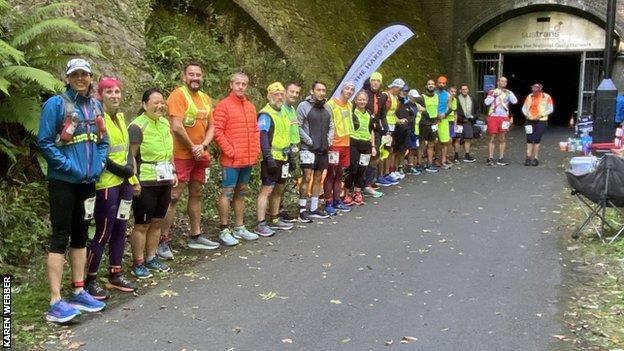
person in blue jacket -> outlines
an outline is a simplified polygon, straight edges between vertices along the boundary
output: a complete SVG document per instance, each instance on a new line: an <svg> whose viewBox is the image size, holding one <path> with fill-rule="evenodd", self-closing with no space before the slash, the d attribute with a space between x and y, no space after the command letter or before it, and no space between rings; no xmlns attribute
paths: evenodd
<svg viewBox="0 0 624 351"><path fill-rule="evenodd" d="M617 126L622 125L624 121L624 96L623 94L619 94L616 99L616 107L615 122Z"/></svg>
<svg viewBox="0 0 624 351"><path fill-rule="evenodd" d="M95 201L95 183L104 169L108 145L103 117L102 108L98 101L90 97L92 86L92 71L89 63L83 59L72 59L67 63L66 70L67 89L63 94L57 95L47 100L42 107L37 143L40 150L48 165L47 172L52 232L50 239L47 261L47 268L50 292L50 305L46 318L50 322L64 323L79 315L80 311L95 312L102 310L106 304L95 299L83 289L86 258L86 247L89 223L93 216ZM61 285L65 251L69 243L73 291L67 302L61 298Z"/></svg>

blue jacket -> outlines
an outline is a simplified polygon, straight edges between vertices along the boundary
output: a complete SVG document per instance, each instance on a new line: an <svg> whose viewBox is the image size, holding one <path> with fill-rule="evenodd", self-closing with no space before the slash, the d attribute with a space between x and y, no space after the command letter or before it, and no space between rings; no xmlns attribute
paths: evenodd
<svg viewBox="0 0 624 351"><path fill-rule="evenodd" d="M624 95L618 95L616 99L616 108L615 121L616 123L620 123L624 122Z"/></svg>
<svg viewBox="0 0 624 351"><path fill-rule="evenodd" d="M108 139L106 135L98 141L85 141L67 145L57 144L56 139L60 133L66 116L64 100L58 95L47 100L42 107L39 132L37 138L38 147L48 164L48 179L54 179L76 184L93 182L97 180L104 169L108 146ZM93 122L99 111L103 111L99 102L94 99L79 95L75 90L68 88L65 93L75 102L75 111L82 123L79 123L74 133L74 138L88 132L96 134L100 132Z"/></svg>

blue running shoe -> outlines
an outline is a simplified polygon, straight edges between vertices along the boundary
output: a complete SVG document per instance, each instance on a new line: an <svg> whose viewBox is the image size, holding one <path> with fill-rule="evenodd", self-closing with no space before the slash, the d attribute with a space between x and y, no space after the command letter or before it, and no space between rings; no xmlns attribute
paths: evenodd
<svg viewBox="0 0 624 351"><path fill-rule="evenodd" d="M334 207L332 204L327 204L325 207L325 209L326 213L330 216L334 216L338 214L338 212Z"/></svg>
<svg viewBox="0 0 624 351"><path fill-rule="evenodd" d="M77 309L65 301L61 299L55 303L50 306L45 318L50 322L61 323L65 323L78 316L82 313Z"/></svg>
<svg viewBox="0 0 624 351"><path fill-rule="evenodd" d="M345 204L341 201L340 201L335 205L335 209L341 211L339 212L347 213L351 211L351 208Z"/></svg>
<svg viewBox="0 0 624 351"><path fill-rule="evenodd" d="M392 185L390 181L386 179L387 178L383 176L379 176L376 182L376 183L378 186L387 187Z"/></svg>
<svg viewBox="0 0 624 351"><path fill-rule="evenodd" d="M79 310L89 312L99 312L107 306L104 302L97 300L92 296L85 290L81 290L78 294L72 292L69 302L70 305Z"/></svg>
<svg viewBox="0 0 624 351"><path fill-rule="evenodd" d="M149 278L153 276L147 268L142 264L140 265L136 265L132 267L131 274L135 276L136 278L141 279L145 279Z"/></svg>
<svg viewBox="0 0 624 351"><path fill-rule="evenodd" d="M395 177L391 174L385 176L386 180L392 185L395 185L399 184L399 180L401 179Z"/></svg>
<svg viewBox="0 0 624 351"><path fill-rule="evenodd" d="M162 272L166 272L170 271L170 267L160 261L155 257L150 260L145 262L144 264L147 269L151 271Z"/></svg>

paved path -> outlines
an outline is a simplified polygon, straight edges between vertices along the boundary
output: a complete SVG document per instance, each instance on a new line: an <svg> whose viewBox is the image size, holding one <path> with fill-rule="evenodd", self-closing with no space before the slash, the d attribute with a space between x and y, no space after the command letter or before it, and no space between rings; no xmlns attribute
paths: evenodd
<svg viewBox="0 0 624 351"><path fill-rule="evenodd" d="M413 350L546 350L560 329L557 302L562 273L556 233L552 229L559 208L555 197L563 190L563 175L559 166L564 155L554 149L563 132L546 135L544 145L546 163L538 168L523 166L523 136L518 129L513 133L510 158L514 163L507 167L485 167L485 147L477 151L479 162L436 174L409 178L398 187L386 190L387 194L377 203L354 209L352 213L225 251L213 261L206 260L196 266L192 273L158 285L140 297L126 302L76 326L74 339L86 342L81 350L375 350L396 349ZM399 343L403 336L414 336L418 340L408 345ZM172 297L161 297L164 290L178 293Z"/></svg>

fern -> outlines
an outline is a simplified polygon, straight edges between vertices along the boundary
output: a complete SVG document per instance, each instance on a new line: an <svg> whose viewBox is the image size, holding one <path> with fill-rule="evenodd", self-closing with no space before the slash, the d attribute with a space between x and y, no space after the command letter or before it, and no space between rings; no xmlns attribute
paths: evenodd
<svg viewBox="0 0 624 351"><path fill-rule="evenodd" d="M24 28L18 35L14 37L11 43L14 47L18 47L32 44L37 37L43 34L47 35L54 34L65 34L80 35L87 39L91 39L95 37L92 33L81 28L81 27L71 20L66 18L57 18L53 19L44 20L28 28Z"/></svg>
<svg viewBox="0 0 624 351"><path fill-rule="evenodd" d="M15 48L6 42L0 39L0 63L5 62L12 61L18 64L24 63L24 53L21 51Z"/></svg>
<svg viewBox="0 0 624 351"><path fill-rule="evenodd" d="M45 91L55 92L62 91L64 84L50 73L40 69L26 66L9 66L0 68L0 76L10 79L35 83Z"/></svg>
<svg viewBox="0 0 624 351"><path fill-rule="evenodd" d="M17 92L10 97L12 98L0 101L0 110L2 113L0 116L0 122L7 123L19 123L30 133L35 134L39 128L39 117L41 109L40 102L27 94L21 92Z"/></svg>

